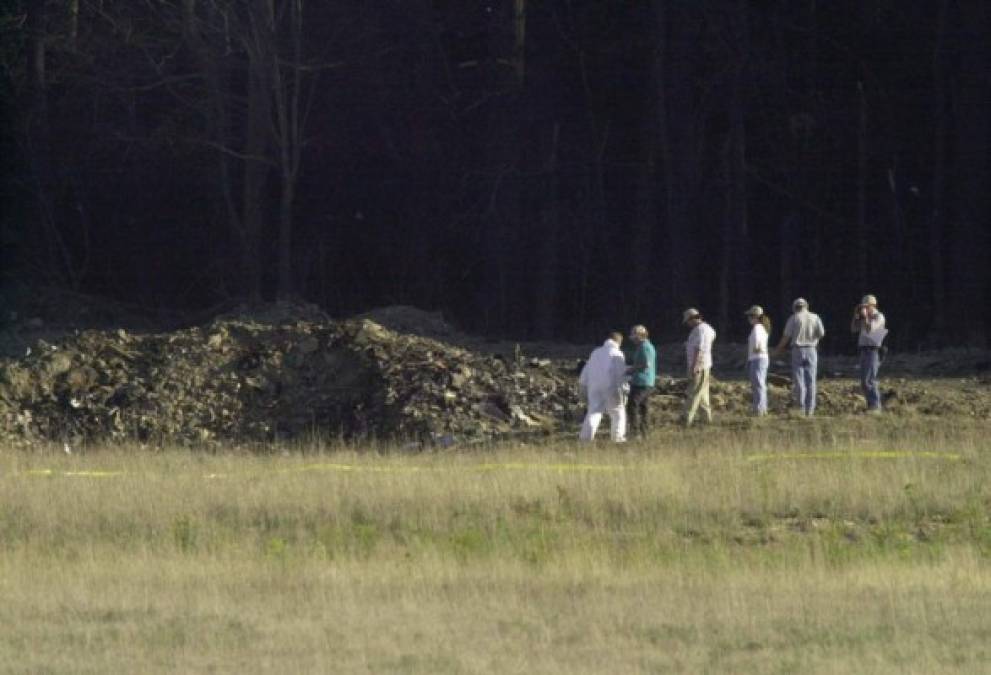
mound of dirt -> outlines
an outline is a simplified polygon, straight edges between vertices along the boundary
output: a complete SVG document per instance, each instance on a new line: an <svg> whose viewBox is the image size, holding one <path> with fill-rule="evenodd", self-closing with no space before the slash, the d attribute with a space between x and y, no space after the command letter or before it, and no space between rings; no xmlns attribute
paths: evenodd
<svg viewBox="0 0 991 675"><path fill-rule="evenodd" d="M133 438L172 442L255 441L300 437L308 434L391 437L446 444L522 431L547 431L577 416L573 364L552 364L548 361L516 362L410 334L396 333L369 319L330 321L290 320L283 313L256 315L228 315L207 325L164 334L135 335L126 331L88 331L50 343L38 341L23 358L0 361L0 435L8 440L88 440L102 438Z"/></svg>
<svg viewBox="0 0 991 675"><path fill-rule="evenodd" d="M397 333L442 340L450 342L452 338L461 338L458 342L464 341L467 336L461 336L456 328L445 320L440 312L430 312L414 307L406 305L394 305L375 309L353 317L358 320L367 319Z"/></svg>

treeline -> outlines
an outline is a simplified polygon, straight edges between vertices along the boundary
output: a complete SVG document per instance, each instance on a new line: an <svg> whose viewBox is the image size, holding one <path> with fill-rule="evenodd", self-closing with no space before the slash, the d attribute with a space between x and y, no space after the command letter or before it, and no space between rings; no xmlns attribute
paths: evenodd
<svg viewBox="0 0 991 675"><path fill-rule="evenodd" d="M570 2L415 0L153 0L0 0L4 279L59 285L151 306L201 309L231 298L303 297L339 314L397 302L442 310L475 331L533 338L595 339L606 325L645 323L658 335L676 335L682 308L700 306L724 335L746 332L741 311L756 302L782 318L794 296L806 296L829 324L843 328L855 301L866 292L876 293L901 345L983 343L991 332L989 161L991 8L982 0L850 0Z"/></svg>

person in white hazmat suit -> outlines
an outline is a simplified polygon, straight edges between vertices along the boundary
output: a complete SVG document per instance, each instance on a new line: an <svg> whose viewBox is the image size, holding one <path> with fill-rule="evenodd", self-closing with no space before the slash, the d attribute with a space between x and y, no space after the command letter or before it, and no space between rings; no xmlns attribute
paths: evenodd
<svg viewBox="0 0 991 675"><path fill-rule="evenodd" d="M604 344L593 351L581 372L579 380L579 389L587 399L587 411L579 437L581 441L589 442L593 440L604 413L610 417L611 441L620 443L626 441L626 424L625 395L628 388L625 357L620 350L623 335L618 332L611 332Z"/></svg>

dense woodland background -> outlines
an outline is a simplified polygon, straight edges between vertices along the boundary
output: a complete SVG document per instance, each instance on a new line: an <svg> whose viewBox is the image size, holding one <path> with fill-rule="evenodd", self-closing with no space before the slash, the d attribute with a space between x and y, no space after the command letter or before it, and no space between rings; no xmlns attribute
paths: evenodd
<svg viewBox="0 0 991 675"><path fill-rule="evenodd" d="M607 328L641 321L662 337L680 335L680 310L699 305L724 337L745 335L741 312L756 301L781 320L794 296L804 295L824 317L835 349L848 348L847 323L853 305L865 291L878 294L898 345L983 343L991 333L991 259L989 243L990 3L980 0L640 0L632 3L591 0L0 0L0 67L3 279L6 288L54 285L146 306L200 311L231 299L305 298L340 316L378 305L405 303L442 311L473 331L523 338L594 340Z"/></svg>

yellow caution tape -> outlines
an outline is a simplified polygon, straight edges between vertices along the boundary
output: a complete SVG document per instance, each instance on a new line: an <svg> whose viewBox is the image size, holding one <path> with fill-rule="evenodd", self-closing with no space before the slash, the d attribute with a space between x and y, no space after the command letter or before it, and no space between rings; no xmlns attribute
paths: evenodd
<svg viewBox="0 0 991 675"><path fill-rule="evenodd" d="M539 470L563 472L572 471L607 472L622 471L625 467L615 465L558 463L554 464L514 463L488 463L455 467L431 467L398 465L382 466L366 466L337 463L328 463L308 464L296 467L278 469L275 473L284 474L310 472L374 473L409 473L429 471L462 471ZM57 471L50 469L34 469L23 472L23 475L36 477L43 476L89 477L98 478L115 477L124 475L125 471L103 471L91 470L69 471ZM209 473L202 477L206 479L220 479L232 477L232 474L220 473Z"/></svg>
<svg viewBox="0 0 991 675"><path fill-rule="evenodd" d="M786 459L851 459L855 458L878 459L917 458L945 459L952 461L963 459L961 455L956 453L942 453L930 451L870 451L852 452L832 451L830 452L799 452L763 453L753 454L746 457L747 461L760 461Z"/></svg>
<svg viewBox="0 0 991 675"><path fill-rule="evenodd" d="M521 463L488 463L455 467L430 467L397 465L383 466L367 466L333 463L307 464L306 465L279 470L279 473L288 473L312 471L363 472L376 473L467 470L490 471L503 469L510 470L529 470L527 469L562 471L621 471L623 467L611 465L557 463L559 464Z"/></svg>
<svg viewBox="0 0 991 675"><path fill-rule="evenodd" d="M64 476L95 477L113 477L123 475L124 471L107 471L85 470L83 471L72 471L64 472Z"/></svg>
<svg viewBox="0 0 991 675"><path fill-rule="evenodd" d="M281 469L274 472L281 474L308 472L375 473L409 473L429 471L484 471L509 470L513 471L532 470L567 472L614 472L628 470L643 470L648 467L641 465L624 466L620 465L572 463L523 463L505 462L446 467L408 466L404 465L372 466L338 463L315 463ZM799 452L757 453L744 456L747 462L800 459L881 459L920 458L956 461L963 459L962 454L927 451L864 451L858 452L827 451L823 452ZM107 478L125 475L124 471L115 470L109 471L95 470L60 471L44 468L24 471L22 475L35 477L48 476ZM202 477L208 479L230 478L238 474L210 473Z"/></svg>
<svg viewBox="0 0 991 675"><path fill-rule="evenodd" d="M354 465L334 463L321 463L317 464L310 464L289 468L279 470L278 473L291 473L315 471L358 472L362 471L376 473L405 472L414 472L423 470L423 467L395 465L389 466L371 466L365 467Z"/></svg>
<svg viewBox="0 0 991 675"><path fill-rule="evenodd" d="M33 476L45 476L60 475L72 477L113 477L123 475L124 471L108 471L90 470L72 471L56 472L51 469L36 469L26 471L24 475Z"/></svg>
<svg viewBox="0 0 991 675"><path fill-rule="evenodd" d="M536 469L541 470L564 471L619 471L625 468L617 465L589 464L572 464L568 463L548 464L518 463L488 463L469 467L479 470L485 470L489 471L501 469L520 470Z"/></svg>

